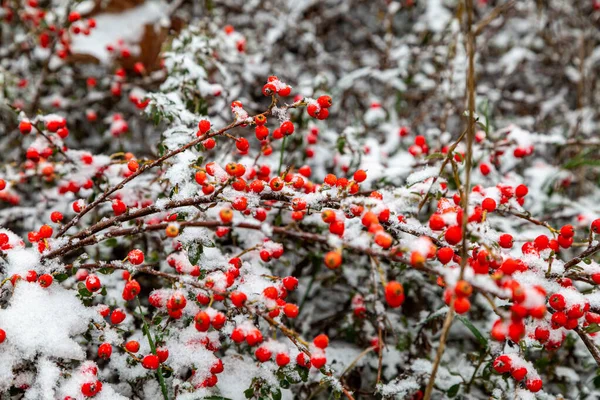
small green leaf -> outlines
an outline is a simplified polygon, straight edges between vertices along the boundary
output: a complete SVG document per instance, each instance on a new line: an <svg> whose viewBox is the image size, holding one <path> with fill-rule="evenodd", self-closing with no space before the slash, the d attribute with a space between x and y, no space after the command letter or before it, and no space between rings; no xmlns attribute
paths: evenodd
<svg viewBox="0 0 600 400"><path fill-rule="evenodd" d="M281 400L282 396L281 390L278 388L277 387L273 393L273 400Z"/></svg>
<svg viewBox="0 0 600 400"><path fill-rule="evenodd" d="M192 242L187 249L188 254L188 258L191 264L196 266L203 252L203 247L202 243L196 242Z"/></svg>
<svg viewBox="0 0 600 400"><path fill-rule="evenodd" d="M309 373L309 369L297 365L296 370L303 382L307 382Z"/></svg>
<svg viewBox="0 0 600 400"><path fill-rule="evenodd" d="M63 282L65 280L69 277L69 275L65 273L61 273L54 276L54 279L59 282Z"/></svg>
<svg viewBox="0 0 600 400"><path fill-rule="evenodd" d="M344 138L343 137L339 137L341 138L338 138L336 146L339 153L341 154L345 154L345 150L344 150L346 142Z"/></svg>
<svg viewBox="0 0 600 400"><path fill-rule="evenodd" d="M447 394L448 397L451 398L455 397L457 395L460 388L460 383L452 386L448 389Z"/></svg>
<svg viewBox="0 0 600 400"><path fill-rule="evenodd" d="M116 247L118 243L116 238L109 238L108 240L104 241L104 244L108 247L112 247L110 248Z"/></svg>
<svg viewBox="0 0 600 400"><path fill-rule="evenodd" d="M282 379L279 383L280 387L284 388L285 389L289 388L290 386L290 382L285 379Z"/></svg>
<svg viewBox="0 0 600 400"><path fill-rule="evenodd" d="M425 160L440 159L446 158L444 157L447 156L441 153L437 152L431 154L426 157L425 156Z"/></svg>
<svg viewBox="0 0 600 400"><path fill-rule="evenodd" d="M600 325L599 325L595 323L589 325L583 330L587 333L593 333L600 332Z"/></svg>

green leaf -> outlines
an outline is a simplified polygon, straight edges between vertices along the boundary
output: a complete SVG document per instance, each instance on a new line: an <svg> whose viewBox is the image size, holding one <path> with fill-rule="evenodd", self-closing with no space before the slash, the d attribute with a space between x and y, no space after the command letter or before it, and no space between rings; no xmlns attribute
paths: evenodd
<svg viewBox="0 0 600 400"><path fill-rule="evenodd" d="M340 154L345 154L345 150L344 150L346 142L344 138L343 137L339 137L336 145L337 149Z"/></svg>
<svg viewBox="0 0 600 400"><path fill-rule="evenodd" d="M116 238L110 238L105 241L104 240L104 245L105 245L112 248L116 247L118 243Z"/></svg>
<svg viewBox="0 0 600 400"><path fill-rule="evenodd" d="M593 333L600 332L600 325L596 324L597 323L593 323L589 325L583 330L587 333Z"/></svg>
<svg viewBox="0 0 600 400"><path fill-rule="evenodd" d="M446 155L438 152L437 152L431 154L424 158L426 159L424 160L441 159L445 158Z"/></svg>
<svg viewBox="0 0 600 400"><path fill-rule="evenodd" d="M191 264L196 266L203 252L203 247L202 243L197 242L193 242L188 246L187 250L188 254L188 258Z"/></svg>
<svg viewBox="0 0 600 400"><path fill-rule="evenodd" d="M281 400L282 396L281 390L278 388L277 387L273 393L273 400Z"/></svg>
<svg viewBox="0 0 600 400"><path fill-rule="evenodd" d="M450 398L452 398L456 396L457 395L460 388L460 383L459 383L450 387L447 392L447 396Z"/></svg>
<svg viewBox="0 0 600 400"><path fill-rule="evenodd" d="M65 280L69 277L69 275L65 273L61 273L54 276L54 279L59 282L63 282Z"/></svg>
<svg viewBox="0 0 600 400"><path fill-rule="evenodd" d="M309 373L309 369L297 365L296 370L303 382L307 382Z"/></svg>
<svg viewBox="0 0 600 400"><path fill-rule="evenodd" d="M97 270L99 271L98 272L104 275L109 275L113 273L114 273L115 269L113 268L101 268Z"/></svg>
<svg viewBox="0 0 600 400"><path fill-rule="evenodd" d="M279 383L280 387L284 388L285 389L289 388L290 386L290 382L285 379L282 379Z"/></svg>
<svg viewBox="0 0 600 400"><path fill-rule="evenodd" d="M79 295L81 295L83 297L91 297L92 295L92 293L84 287L78 290Z"/></svg>
<svg viewBox="0 0 600 400"><path fill-rule="evenodd" d="M464 317L460 316L456 316L474 335L478 340L483 347L487 348L488 344L488 341L481 333L469 320Z"/></svg>

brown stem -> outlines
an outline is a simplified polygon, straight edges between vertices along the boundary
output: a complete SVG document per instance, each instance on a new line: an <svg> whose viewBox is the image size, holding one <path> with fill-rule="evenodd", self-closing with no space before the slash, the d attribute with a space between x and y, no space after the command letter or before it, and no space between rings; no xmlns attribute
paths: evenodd
<svg viewBox="0 0 600 400"><path fill-rule="evenodd" d="M463 211L462 228L462 245L461 266L459 279L463 279L465 269L468 257L468 238L467 227L469 215L469 197L471 180L472 158L472 149L475 133L475 123L474 119L475 109L475 69L474 65L475 43L473 28L473 0L465 0L467 19L466 29L467 31L467 43L468 59L467 82L468 112L467 131L467 145L465 167L466 178L461 198ZM454 298L450 303L450 307L445 320L430 378L424 396L424 400L430 400L438 368L445 349L445 345L454 316Z"/></svg>
<svg viewBox="0 0 600 400"><path fill-rule="evenodd" d="M210 132L197 138L178 148L166 154L154 161L144 165L134 173L123 180L112 188L107 188L103 194L94 201L88 205L77 215L73 219L63 226L61 230L57 233L56 237L60 237L65 234L68 230L79 221L79 219L108 198L112 194L123 187L129 182L144 172L155 167L160 165L168 159L198 144L211 137L221 135L234 128L249 123L245 120L233 122L220 130L214 132ZM281 107L284 109L294 108L304 103L301 101ZM267 111L258 115L271 115L273 109L270 107Z"/></svg>
<svg viewBox="0 0 600 400"><path fill-rule="evenodd" d="M576 327L575 331L579 336L582 340L584 344L596 362L599 367L600 367L600 352L598 348L590 338L587 333L583 331L581 327Z"/></svg>

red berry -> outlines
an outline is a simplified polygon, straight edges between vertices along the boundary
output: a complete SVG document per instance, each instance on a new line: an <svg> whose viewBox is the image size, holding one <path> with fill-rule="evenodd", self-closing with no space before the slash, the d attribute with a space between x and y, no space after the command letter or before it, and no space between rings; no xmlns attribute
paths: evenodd
<svg viewBox="0 0 600 400"><path fill-rule="evenodd" d="M520 367L518 368L514 368L511 370L511 374L514 379L518 381L520 381L524 379L527 374L527 369L524 367Z"/></svg>
<svg viewBox="0 0 600 400"><path fill-rule="evenodd" d="M86 277L86 279L85 284L88 291L93 292L94 292L98 291L101 287L102 286L100 280L96 275L92 274L91 274Z"/></svg>
<svg viewBox="0 0 600 400"><path fill-rule="evenodd" d="M198 125L199 129L199 132L203 135L207 133L210 130L211 126L211 125L210 121L206 120L201 120Z"/></svg>
<svg viewBox="0 0 600 400"><path fill-rule="evenodd" d="M109 359L112 353L112 345L108 343L104 343L99 346L98 351L98 356L101 358L105 359Z"/></svg>
<svg viewBox="0 0 600 400"><path fill-rule="evenodd" d="M102 384L99 380L95 380L97 381L83 383L81 387L81 392L84 396L88 397L92 397L99 393L102 389Z"/></svg>
<svg viewBox="0 0 600 400"><path fill-rule="evenodd" d="M168 359L169 355L169 351L167 348L163 347L160 347L156 348L156 355L158 356L159 360L161 363L166 361Z"/></svg>
<svg viewBox="0 0 600 400"><path fill-rule="evenodd" d="M298 279L292 276L288 276L288 277L283 278L282 282L287 291L292 291L296 289L298 285Z"/></svg>
<svg viewBox="0 0 600 400"><path fill-rule="evenodd" d="M291 303L287 303L284 307L283 311L285 315L289 318L295 318L297 317L299 313L299 309L297 305Z"/></svg>
<svg viewBox="0 0 600 400"><path fill-rule="evenodd" d="M334 269L338 268L341 264L342 262L342 258L341 254L337 251L330 251L325 255L324 260L326 266L330 269Z"/></svg>
<svg viewBox="0 0 600 400"><path fill-rule="evenodd" d="M279 88L278 94L283 97L286 97L290 95L291 93L291 88L290 86L286 86L280 89Z"/></svg>
<svg viewBox="0 0 600 400"><path fill-rule="evenodd" d="M145 356L142 361L142 366L147 369L154 370L158 369L158 368L160 364L160 360L158 356L153 354L151 354Z"/></svg>
<svg viewBox="0 0 600 400"><path fill-rule="evenodd" d="M447 229L444 235L446 241L451 245L455 245L459 243L462 239L462 229L460 226L456 225L452 226Z"/></svg>
<svg viewBox="0 0 600 400"><path fill-rule="evenodd" d="M238 138L236 141L236 145L237 149L241 152L246 152L249 148L249 143L247 139L243 138Z"/></svg>
<svg viewBox="0 0 600 400"><path fill-rule="evenodd" d="M595 220L594 220L591 225L591 229L593 233L597 234L600 233L600 218Z"/></svg>
<svg viewBox="0 0 600 400"><path fill-rule="evenodd" d="M125 345L125 347L129 352L136 353L139 351L140 347L140 343L134 340L130 340L132 341L128 341Z"/></svg>
<svg viewBox="0 0 600 400"><path fill-rule="evenodd" d="M520 184L522 185L518 185L515 190L515 195L520 198L524 197L528 194L528 190L527 186Z"/></svg>
<svg viewBox="0 0 600 400"><path fill-rule="evenodd" d="M282 367L290 363L290 358L288 354L286 353L278 353L276 356L276 362L278 366Z"/></svg>
<svg viewBox="0 0 600 400"><path fill-rule="evenodd" d="M280 191L283 189L284 185L284 183L282 179L278 177L276 177L271 180L269 185L273 191Z"/></svg>
<svg viewBox="0 0 600 400"><path fill-rule="evenodd" d="M139 265L143 263L144 261L144 254L141 250L137 249L136 249L129 251L127 259L130 263L135 265Z"/></svg>
<svg viewBox="0 0 600 400"><path fill-rule="evenodd" d="M485 198L482 203L482 208L488 212L492 212L495 211L496 207L496 202L494 199L490 198Z"/></svg>
<svg viewBox="0 0 600 400"><path fill-rule="evenodd" d="M230 293L230 298L232 302L235 306L239 308L243 306L247 299L247 297L245 293L237 291Z"/></svg>
<svg viewBox="0 0 600 400"><path fill-rule="evenodd" d="M38 282L40 285L41 286L45 288L50 286L52 284L53 280L53 279L52 275L47 274L43 274L38 278Z"/></svg>
<svg viewBox="0 0 600 400"><path fill-rule="evenodd" d="M561 311L565 309L566 303L565 299L564 299L563 295L559 294L560 293L556 293L552 295L551 295L549 299L549 303L552 308L557 311Z"/></svg>
<svg viewBox="0 0 600 400"><path fill-rule="evenodd" d="M113 325L117 325L124 321L126 317L126 315L122 310L117 308L118 309L113 310L110 316L110 320Z"/></svg>
<svg viewBox="0 0 600 400"><path fill-rule="evenodd" d="M135 280L131 280L126 283L122 294L123 299L127 301L133 300L140 292L141 290L140 284Z"/></svg>
<svg viewBox="0 0 600 400"><path fill-rule="evenodd" d="M112 208L116 216L118 216L126 212L127 208L126 204L122 201L118 199L114 199L112 203Z"/></svg>
<svg viewBox="0 0 600 400"><path fill-rule="evenodd" d="M323 367L326 363L327 362L326 358L323 354L319 354L313 353L310 359L310 364L316 368L319 369Z"/></svg>
<svg viewBox="0 0 600 400"><path fill-rule="evenodd" d="M223 372L224 368L223 364L221 360L222 359L217 359L215 363L212 366L210 370L211 374L218 374L222 372Z"/></svg>
<svg viewBox="0 0 600 400"><path fill-rule="evenodd" d="M26 279L29 282L35 282L37 279L37 272L33 270L31 270L27 272Z"/></svg>
<svg viewBox="0 0 600 400"><path fill-rule="evenodd" d="M216 143L215 139L211 138L207 139L203 142L204 147L208 150L209 150L213 149L216 145Z"/></svg>
<svg viewBox="0 0 600 400"><path fill-rule="evenodd" d="M438 214L432 214L429 220L429 226L432 230L436 231L440 231L443 230L446 225L446 224L443 218Z"/></svg>
<svg viewBox="0 0 600 400"><path fill-rule="evenodd" d="M505 248L512 248L513 244L513 237L509 234L504 234L500 235L498 243L499 243L500 247Z"/></svg>
<svg viewBox="0 0 600 400"><path fill-rule="evenodd" d="M471 304L467 297L457 297L454 303L454 307L455 311L459 314L463 314L469 311Z"/></svg>
<svg viewBox="0 0 600 400"><path fill-rule="evenodd" d="M265 362L271 359L272 354L270 350L269 350L265 347L260 347L256 349L255 354L256 358L261 362Z"/></svg>
<svg viewBox="0 0 600 400"><path fill-rule="evenodd" d="M560 230L560 236L561 236L568 239L573 237L575 233L572 225L564 225Z"/></svg>
<svg viewBox="0 0 600 400"><path fill-rule="evenodd" d="M437 257L439 261L443 264L446 264L450 262L454 256L454 252L452 248L448 247L441 247L437 252Z"/></svg>
<svg viewBox="0 0 600 400"><path fill-rule="evenodd" d="M493 363L493 367L495 371L501 374L502 374L510 371L512 363L512 361L508 355L501 355L496 358Z"/></svg>
<svg viewBox="0 0 600 400"><path fill-rule="evenodd" d="M64 219L63 214L57 211L55 211L51 213L50 218L52 222L57 223L61 222Z"/></svg>
<svg viewBox="0 0 600 400"><path fill-rule="evenodd" d="M282 134L286 136L291 134L294 133L295 128L292 122L288 120L288 121L283 122L279 128Z"/></svg>
<svg viewBox="0 0 600 400"><path fill-rule="evenodd" d="M332 104L332 100L330 96L325 95L318 97L317 101L320 107L327 108L329 108Z"/></svg>
<svg viewBox="0 0 600 400"><path fill-rule="evenodd" d="M199 311L194 318L195 322L195 326L197 330L201 332L205 332L209 329L210 325L210 316L204 311Z"/></svg>
<svg viewBox="0 0 600 400"><path fill-rule="evenodd" d="M76 11L72 11L68 16L68 19L70 23L76 22L77 21L81 19L81 17L80 13Z"/></svg>
<svg viewBox="0 0 600 400"><path fill-rule="evenodd" d="M19 124L19 129L21 133L21 134L25 135L30 133L32 129L32 125L30 121L28 120L22 120Z"/></svg>
<svg viewBox="0 0 600 400"><path fill-rule="evenodd" d="M541 390L543 383L541 379L527 379L526 382L526 386L528 390L534 393L535 393Z"/></svg>
<svg viewBox="0 0 600 400"><path fill-rule="evenodd" d="M390 307L395 308L400 307L403 303L405 298L403 286L399 282L395 281L389 281L385 287L385 297L386 301Z"/></svg>
<svg viewBox="0 0 600 400"><path fill-rule="evenodd" d="M329 339L327 335L323 334L320 334L314 338L313 343L317 348L323 349L327 348L329 344Z"/></svg>

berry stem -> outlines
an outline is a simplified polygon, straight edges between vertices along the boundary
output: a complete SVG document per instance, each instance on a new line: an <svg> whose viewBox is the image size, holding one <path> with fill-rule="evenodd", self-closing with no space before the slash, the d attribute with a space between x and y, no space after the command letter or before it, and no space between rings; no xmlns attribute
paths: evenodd
<svg viewBox="0 0 600 400"><path fill-rule="evenodd" d="M149 326L146 322L145 315L138 297L136 297L137 304L143 324L144 330L145 330L149 345L151 349L152 354L156 355L156 347L151 334ZM156 373L161 389L164 399L168 400L168 394L166 386L162 372L162 368L160 364L156 372Z"/></svg>
<svg viewBox="0 0 600 400"><path fill-rule="evenodd" d="M282 140L279 163L278 170L277 174L280 175L283 164L283 162L285 150L287 138L287 136L284 136Z"/></svg>

